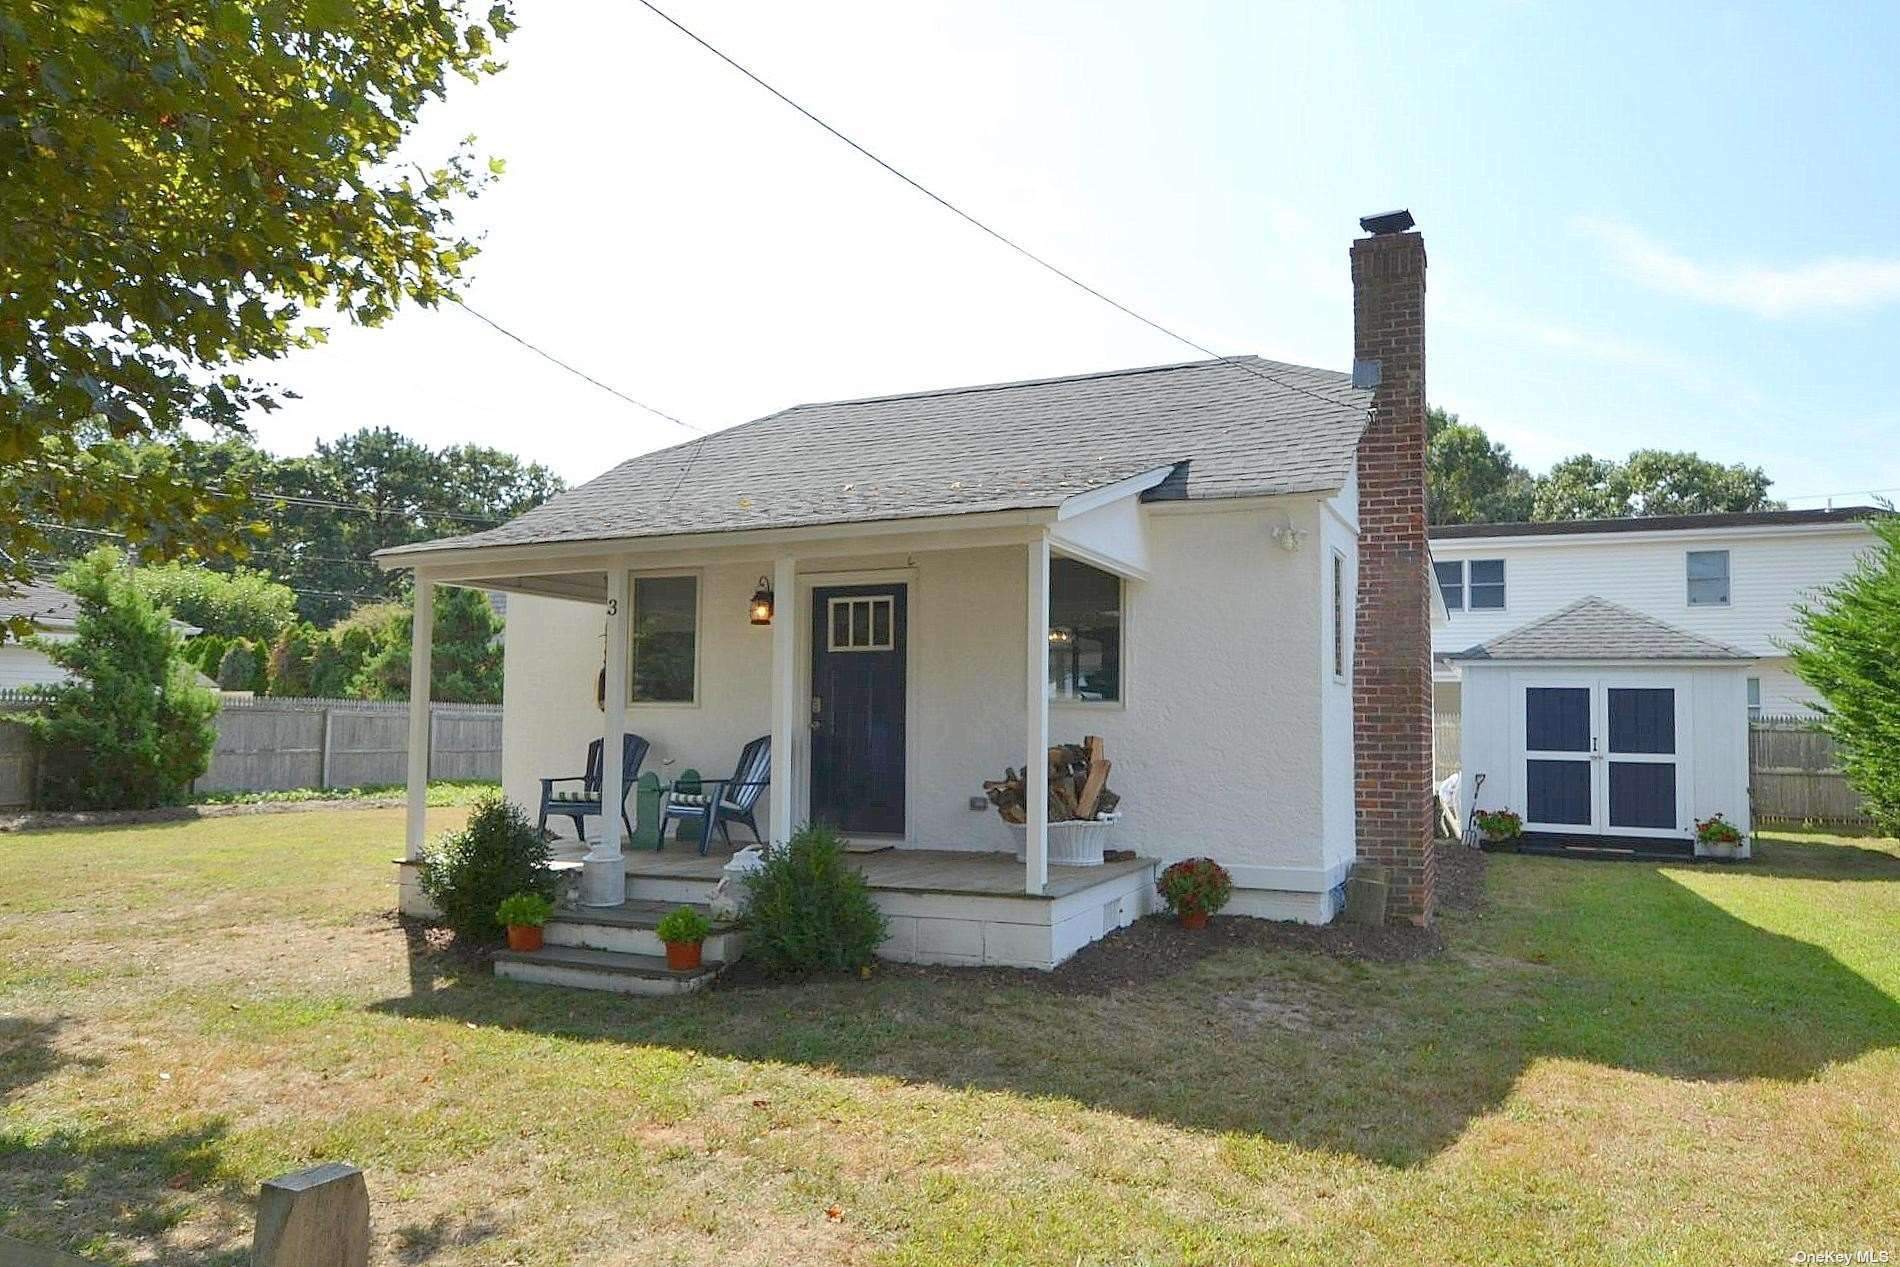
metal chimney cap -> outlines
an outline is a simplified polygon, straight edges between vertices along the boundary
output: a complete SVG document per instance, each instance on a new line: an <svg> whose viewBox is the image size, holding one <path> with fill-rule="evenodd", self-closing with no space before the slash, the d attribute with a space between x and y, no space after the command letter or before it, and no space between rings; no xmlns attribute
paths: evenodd
<svg viewBox="0 0 1900 1267"><path fill-rule="evenodd" d="M1366 216L1359 220L1360 228L1374 236L1401 233L1413 228L1416 223L1409 210L1402 209L1393 211Z"/></svg>

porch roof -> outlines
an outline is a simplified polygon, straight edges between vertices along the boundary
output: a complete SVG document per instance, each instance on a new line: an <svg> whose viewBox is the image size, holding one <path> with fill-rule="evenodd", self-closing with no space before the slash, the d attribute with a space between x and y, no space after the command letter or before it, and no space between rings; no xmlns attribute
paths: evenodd
<svg viewBox="0 0 1900 1267"><path fill-rule="evenodd" d="M490 547L607 541L1047 509L1163 466L1175 473L1142 495L1153 501L1336 491L1347 478L1370 407L1371 391L1353 387L1347 374L1244 357L1115 372L798 406L688 443L638 456L495 529L377 552L384 567L400 567Z"/></svg>

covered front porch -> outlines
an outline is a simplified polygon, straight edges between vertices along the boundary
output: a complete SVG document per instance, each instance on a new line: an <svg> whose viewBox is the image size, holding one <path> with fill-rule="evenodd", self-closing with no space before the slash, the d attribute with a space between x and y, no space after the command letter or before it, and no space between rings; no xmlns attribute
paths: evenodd
<svg viewBox="0 0 1900 1267"><path fill-rule="evenodd" d="M1058 742L1123 714L1112 677L1073 650L1075 632L1050 624L1051 568L1082 564L1102 580L1110 617L1121 620L1125 594L1148 578L1148 529L1137 498L1167 475L1165 470L1080 493L1059 508L917 520L534 546L490 545L401 558L417 576L411 696L430 681L433 588L456 584L522 596L510 604L504 766L507 795L531 810L538 778L579 773L589 739L602 744L601 813L565 850L579 856L578 904L604 910L646 897L701 901L724 865L722 840L706 858L670 837L660 852L632 849L616 805L637 806L618 758L631 731L652 744L643 767L671 786L689 767L714 780L727 776L745 743L770 739L769 780L757 806L762 835L779 842L808 820L838 823L860 850L855 856L893 921L889 958L1048 966L1148 908L1154 863L1051 869L1045 763L1023 759L1051 746L1051 694L1059 709L1096 707L1092 716L1059 719ZM1028 764L1027 821L1012 833L981 800L982 779ZM412 726L406 860L419 859L427 833L423 778L427 732ZM948 913L1003 901L992 919ZM1086 919L1077 896L1108 883ZM1026 947L1020 925L1043 929ZM663 659L676 683L654 678Z"/></svg>

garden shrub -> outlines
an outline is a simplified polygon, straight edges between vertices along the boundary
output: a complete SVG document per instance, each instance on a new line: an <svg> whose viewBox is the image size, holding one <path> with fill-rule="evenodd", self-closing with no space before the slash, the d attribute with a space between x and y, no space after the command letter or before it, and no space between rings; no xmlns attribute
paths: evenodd
<svg viewBox="0 0 1900 1267"><path fill-rule="evenodd" d="M229 691L249 691L263 693L266 686L266 666L262 655L246 639L233 639L220 660L215 676L220 688Z"/></svg>
<svg viewBox="0 0 1900 1267"><path fill-rule="evenodd" d="M765 845L763 867L747 876L744 915L749 931L747 954L766 971L787 976L867 967L887 933L887 921L872 901L862 877L850 863L841 836L826 826L805 826L786 844Z"/></svg>
<svg viewBox="0 0 1900 1267"><path fill-rule="evenodd" d="M217 697L198 684L168 615L130 580L121 552L106 546L91 553L63 574L59 583L79 600L79 612L72 640L32 639L30 643L73 676L51 690L47 701L27 722L42 753L41 801L53 809L140 809L182 802L194 780L207 771L216 734Z"/></svg>
<svg viewBox="0 0 1900 1267"><path fill-rule="evenodd" d="M517 894L532 893L553 901L559 887L548 843L522 809L496 794L478 801L463 829L442 836L426 850L420 880L423 891L442 911L443 921L462 940L485 943L501 939L504 931L496 916L503 901Z"/></svg>

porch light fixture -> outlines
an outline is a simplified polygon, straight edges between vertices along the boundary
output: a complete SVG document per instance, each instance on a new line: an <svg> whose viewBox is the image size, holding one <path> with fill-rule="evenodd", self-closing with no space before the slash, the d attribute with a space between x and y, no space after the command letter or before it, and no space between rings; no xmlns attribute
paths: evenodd
<svg viewBox="0 0 1900 1267"><path fill-rule="evenodd" d="M767 577L761 576L749 606L751 624L759 626L768 626L773 622L774 608L774 595Z"/></svg>

